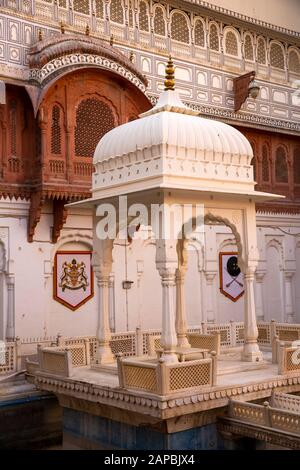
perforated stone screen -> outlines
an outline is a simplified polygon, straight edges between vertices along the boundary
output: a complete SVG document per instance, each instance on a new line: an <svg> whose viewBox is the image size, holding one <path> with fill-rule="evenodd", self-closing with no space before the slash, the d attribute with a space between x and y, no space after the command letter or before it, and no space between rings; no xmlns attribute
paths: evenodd
<svg viewBox="0 0 300 470"><path fill-rule="evenodd" d="M90 11L90 4L89 0L73 0L73 7L74 11L88 15L89 15Z"/></svg>
<svg viewBox="0 0 300 470"><path fill-rule="evenodd" d="M184 15L178 12L176 12L172 15L171 24L171 38L179 42L185 43L189 44L189 30L186 18Z"/></svg>
<svg viewBox="0 0 300 470"><path fill-rule="evenodd" d="M269 180L269 158L268 153L269 155L268 149L266 145L263 145L262 150L262 179L264 182L268 182Z"/></svg>
<svg viewBox="0 0 300 470"><path fill-rule="evenodd" d="M61 154L61 137L60 116L60 110L59 106L55 105L54 104L52 111L51 135L51 153L57 155Z"/></svg>
<svg viewBox="0 0 300 470"><path fill-rule="evenodd" d="M270 54L270 65L272 66L280 69L284 69L284 56L282 48L279 44L275 43L273 43L272 45L271 43Z"/></svg>
<svg viewBox="0 0 300 470"><path fill-rule="evenodd" d="M195 38L195 45L199 46L204 47L205 43L205 36L203 23L199 20L197 20L195 24L195 28L194 32Z"/></svg>
<svg viewBox="0 0 300 470"><path fill-rule="evenodd" d="M214 25L214 24L210 26L209 43L210 50L219 51L219 38L218 31L216 25Z"/></svg>
<svg viewBox="0 0 300 470"><path fill-rule="evenodd" d="M254 55L252 39L251 39L250 35L246 35L245 40L244 50L245 52L245 59L253 61L254 59Z"/></svg>
<svg viewBox="0 0 300 470"><path fill-rule="evenodd" d="M139 27L141 31L149 31L149 17L148 10L146 2L142 1L139 6Z"/></svg>
<svg viewBox="0 0 300 470"><path fill-rule="evenodd" d="M124 16L123 5L121 0L111 0L110 5L110 20L116 23L123 24L124 22Z"/></svg>
<svg viewBox="0 0 300 470"><path fill-rule="evenodd" d="M103 135L113 128L115 125L113 113L108 105L102 101L96 98L87 98L82 101L78 107L76 115L75 142L75 156L92 157L94 153L96 146Z"/></svg>
<svg viewBox="0 0 300 470"><path fill-rule="evenodd" d="M257 52L257 59L258 63L263 64L267 63L266 62L266 48L264 40L261 38L258 39Z"/></svg>
<svg viewBox="0 0 300 470"><path fill-rule="evenodd" d="M299 56L296 51L291 51L289 55L289 69L292 73L293 72L300 74L300 61Z"/></svg>
<svg viewBox="0 0 300 470"><path fill-rule="evenodd" d="M17 130L17 104L15 100L11 100L9 106L9 143L10 153L12 156L16 156L17 150L17 134L16 136Z"/></svg>
<svg viewBox="0 0 300 470"><path fill-rule="evenodd" d="M155 9L154 20L154 33L158 35L165 36L166 34L166 27L163 9L161 8L157 8Z"/></svg>
<svg viewBox="0 0 300 470"><path fill-rule="evenodd" d="M235 56L239 55L238 54L238 44L236 36L232 31L228 31L230 32L227 32L225 40L225 53L228 54Z"/></svg>
<svg viewBox="0 0 300 470"><path fill-rule="evenodd" d="M287 183L288 181L288 169L285 151L283 147L279 147L276 151L275 172L276 181L282 183Z"/></svg>

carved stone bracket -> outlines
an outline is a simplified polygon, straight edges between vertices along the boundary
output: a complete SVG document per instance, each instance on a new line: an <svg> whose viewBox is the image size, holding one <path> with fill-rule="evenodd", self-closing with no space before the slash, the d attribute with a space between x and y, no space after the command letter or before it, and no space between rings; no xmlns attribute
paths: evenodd
<svg viewBox="0 0 300 470"><path fill-rule="evenodd" d="M52 243L56 243L59 237L64 224L66 222L67 214L67 210L65 206L65 205L67 201L63 199L54 199L53 202L53 224L52 239Z"/></svg>
<svg viewBox="0 0 300 470"><path fill-rule="evenodd" d="M42 207L45 201L45 196L42 191L37 191L31 194L30 203L29 215L28 224L28 242L32 242L35 230L36 227L40 219Z"/></svg>

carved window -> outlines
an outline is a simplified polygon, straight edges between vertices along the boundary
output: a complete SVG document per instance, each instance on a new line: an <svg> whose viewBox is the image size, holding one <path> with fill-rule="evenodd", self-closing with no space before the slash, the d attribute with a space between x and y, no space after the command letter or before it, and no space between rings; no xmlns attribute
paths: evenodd
<svg viewBox="0 0 300 470"><path fill-rule="evenodd" d="M92 157L94 153L96 146L103 135L113 128L115 126L113 113L110 107L102 101L96 98L88 98L81 101L77 109L76 116L75 139L75 156Z"/></svg>
<svg viewBox="0 0 300 470"><path fill-rule="evenodd" d="M282 47L278 44L277 43L273 43L271 44L270 53L270 65L277 68L282 69L284 69L284 55Z"/></svg>
<svg viewBox="0 0 300 470"><path fill-rule="evenodd" d="M124 15L122 1L120 0L111 0L110 5L110 20L116 23L123 24L124 22Z"/></svg>
<svg viewBox="0 0 300 470"><path fill-rule="evenodd" d="M296 51L291 51L289 54L289 70L292 72L300 74L300 61L299 56Z"/></svg>
<svg viewBox="0 0 300 470"><path fill-rule="evenodd" d="M226 33L225 42L225 53L228 54L235 56L239 55L238 54L238 44L236 35L231 31L229 31Z"/></svg>
<svg viewBox="0 0 300 470"><path fill-rule="evenodd" d="M161 36L165 36L166 34L166 25L165 20L164 11L162 7L157 7L155 8L154 21L154 33Z"/></svg>
<svg viewBox="0 0 300 470"><path fill-rule="evenodd" d="M189 30L187 20L185 16L182 13L176 12L172 15L171 24L171 38L175 40L180 42L189 44L190 41L189 36Z"/></svg>
<svg viewBox="0 0 300 470"><path fill-rule="evenodd" d="M58 105L54 105L52 109L52 113L51 134L51 153L53 154L60 155L61 153L61 149L62 145L61 140L61 111L59 106Z"/></svg>
<svg viewBox="0 0 300 470"><path fill-rule="evenodd" d="M248 34L247 36L246 34L244 46L245 59L253 61L254 59L254 55L252 39L250 35Z"/></svg>
<svg viewBox="0 0 300 470"><path fill-rule="evenodd" d="M11 100L10 102L9 109L9 152L11 156L16 156L17 152L17 104L15 100Z"/></svg>
<svg viewBox="0 0 300 470"><path fill-rule="evenodd" d="M264 182L268 182L270 178L269 171L269 154L267 145L263 145L262 150L262 181Z"/></svg>
<svg viewBox="0 0 300 470"><path fill-rule="evenodd" d="M73 0L73 7L74 11L88 15L90 14L90 11L89 0Z"/></svg>
<svg viewBox="0 0 300 470"><path fill-rule="evenodd" d="M300 147L298 147L294 149L293 160L293 165L294 179L294 183L300 185Z"/></svg>
<svg viewBox="0 0 300 470"><path fill-rule="evenodd" d="M266 64L266 49L265 42L262 37L258 39L257 52L257 59L258 63L262 64Z"/></svg>
<svg viewBox="0 0 300 470"><path fill-rule="evenodd" d="M210 27L209 41L209 45L210 49L215 51L219 51L219 39L218 30L216 25L212 24Z"/></svg>
<svg viewBox="0 0 300 470"><path fill-rule="evenodd" d="M288 168L286 156L286 153L283 147L278 147L276 151L275 172L275 177L277 182L282 183L288 183Z"/></svg>
<svg viewBox="0 0 300 470"><path fill-rule="evenodd" d="M104 9L103 0L96 0L95 3L95 7L96 17L99 18L104 18Z"/></svg>
<svg viewBox="0 0 300 470"><path fill-rule="evenodd" d="M142 1L141 3L140 1L139 12L139 29L142 31L149 31L149 19L148 8L146 2Z"/></svg>
<svg viewBox="0 0 300 470"><path fill-rule="evenodd" d="M198 46L204 47L205 43L205 36L204 27L202 21L198 20L197 20L195 24L194 34L195 36L195 45Z"/></svg>

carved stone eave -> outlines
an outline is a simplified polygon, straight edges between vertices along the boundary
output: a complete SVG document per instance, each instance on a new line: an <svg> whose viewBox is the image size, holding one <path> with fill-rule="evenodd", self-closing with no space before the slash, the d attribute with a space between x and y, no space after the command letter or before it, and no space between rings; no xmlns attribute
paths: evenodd
<svg viewBox="0 0 300 470"><path fill-rule="evenodd" d="M237 400L250 401L267 398L271 396L273 390L278 390L286 393L299 392L300 388L300 378L298 372L284 376L276 376L263 380L245 384L199 388L198 393L179 393L174 396L159 396L137 390L133 392L119 387L103 386L80 379L52 375L38 371L33 375L27 374L27 379L30 383L34 383L38 389L54 393L58 398L63 397L64 403L68 401L74 405L74 398L79 399L87 411L92 404L103 405L107 407L119 408L146 416L154 417L163 420L182 415L186 415L215 409L216 415L229 403L229 399L233 397Z"/></svg>

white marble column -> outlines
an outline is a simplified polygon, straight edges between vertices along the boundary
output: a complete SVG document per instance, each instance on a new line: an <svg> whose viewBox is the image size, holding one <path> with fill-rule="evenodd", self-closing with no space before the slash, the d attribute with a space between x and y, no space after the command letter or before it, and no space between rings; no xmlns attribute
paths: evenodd
<svg viewBox="0 0 300 470"><path fill-rule="evenodd" d="M262 360L262 354L257 343L258 333L256 318L256 314L254 294L254 286L255 270L256 266L246 266L244 274L245 293L244 300L244 324L245 328L244 333L245 338L244 342L244 346L242 355L242 359L245 361L254 362Z"/></svg>
<svg viewBox="0 0 300 470"><path fill-rule="evenodd" d="M293 304L292 285L292 280L294 275L294 271L285 271L284 273L285 287L285 309L286 321L289 323L294 323L295 321L295 313Z"/></svg>
<svg viewBox="0 0 300 470"><path fill-rule="evenodd" d="M161 341L163 348L162 358L167 362L179 362L175 351L177 344L177 338L175 324L175 309L174 300L175 276L178 263L176 248L176 240L157 239L156 244L156 266L161 278L162 292L162 332Z"/></svg>
<svg viewBox="0 0 300 470"><path fill-rule="evenodd" d="M97 336L99 344L95 358L95 364L100 365L110 363L114 361L114 357L111 350L110 343L111 338L110 321L110 285L111 281L110 278L112 266L112 258L113 240L101 240L94 244L95 251L93 255L93 265L95 274L97 281L99 299L98 310L98 325Z"/></svg>
<svg viewBox="0 0 300 470"><path fill-rule="evenodd" d="M206 303L206 317L204 321L207 321L208 323L212 323L215 321L215 317L214 304L213 300L216 295L213 288L216 275L216 273L211 271L204 271L206 282L206 291L205 295Z"/></svg>
<svg viewBox="0 0 300 470"><path fill-rule="evenodd" d="M265 320L264 316L263 295L263 290L262 286L264 277L266 273L261 271L256 271L255 277L256 283L255 295L256 307L256 312L257 320L258 322L262 322Z"/></svg>
<svg viewBox="0 0 300 470"><path fill-rule="evenodd" d="M14 339L15 337L15 281L13 277L7 277L7 316L6 335L6 339Z"/></svg>
<svg viewBox="0 0 300 470"><path fill-rule="evenodd" d="M176 321L177 345L180 347L190 347L187 337L187 323L186 314L185 291L185 281L186 267L181 267L176 270Z"/></svg>
<svg viewBox="0 0 300 470"><path fill-rule="evenodd" d="M110 327L111 331L115 332L115 293L114 284L115 286L114 274L112 273L110 273L109 284L109 297L110 317Z"/></svg>

